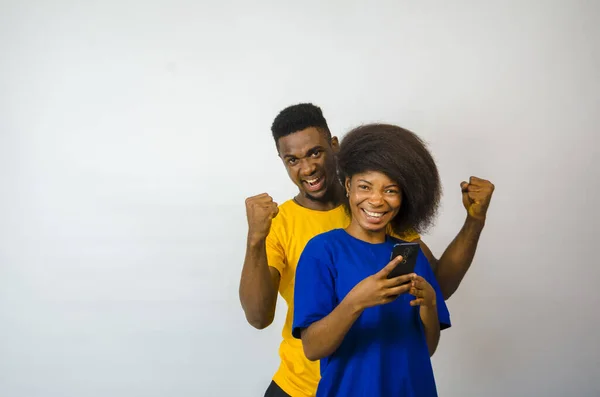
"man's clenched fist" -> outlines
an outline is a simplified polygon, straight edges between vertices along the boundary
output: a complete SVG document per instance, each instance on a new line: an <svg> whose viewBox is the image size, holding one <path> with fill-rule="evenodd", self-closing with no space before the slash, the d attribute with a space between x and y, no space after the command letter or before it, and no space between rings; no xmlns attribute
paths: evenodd
<svg viewBox="0 0 600 397"><path fill-rule="evenodd" d="M485 220L488 207L495 187L490 181L471 176L469 182L462 182L461 185L463 203L470 217L480 220Z"/></svg>
<svg viewBox="0 0 600 397"><path fill-rule="evenodd" d="M267 236L270 230L272 220L277 214L279 210L277 205L267 193L263 193L246 199L246 211L249 229L248 236L254 239L265 239Z"/></svg>

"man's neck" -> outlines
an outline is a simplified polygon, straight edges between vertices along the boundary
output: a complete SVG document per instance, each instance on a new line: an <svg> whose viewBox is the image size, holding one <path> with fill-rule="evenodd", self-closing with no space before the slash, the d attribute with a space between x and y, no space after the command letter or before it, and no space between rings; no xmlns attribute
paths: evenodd
<svg viewBox="0 0 600 397"><path fill-rule="evenodd" d="M343 192L342 186L336 184L336 186L330 188L332 192L326 196L323 200L314 200L310 198L305 196L300 193L294 197L294 201L299 205L306 208L313 210L320 211L328 211L338 207L338 206L342 204Z"/></svg>

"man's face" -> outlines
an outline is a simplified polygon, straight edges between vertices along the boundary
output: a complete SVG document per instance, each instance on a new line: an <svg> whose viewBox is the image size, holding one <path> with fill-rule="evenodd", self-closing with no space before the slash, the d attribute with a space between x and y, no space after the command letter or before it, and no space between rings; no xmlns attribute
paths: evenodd
<svg viewBox="0 0 600 397"><path fill-rule="evenodd" d="M310 127L278 139L278 150L290 178L299 189L301 194L306 198L317 201L326 201L330 199L327 193L330 187L338 183L335 156L338 150L338 142L336 137L328 139L325 134L314 127Z"/></svg>

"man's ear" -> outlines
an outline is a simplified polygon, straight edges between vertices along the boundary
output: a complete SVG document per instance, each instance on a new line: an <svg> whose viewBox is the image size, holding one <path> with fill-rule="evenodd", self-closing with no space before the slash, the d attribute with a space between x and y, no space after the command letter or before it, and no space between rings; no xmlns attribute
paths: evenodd
<svg viewBox="0 0 600 397"><path fill-rule="evenodd" d="M275 144L277 153L277 156L281 159L283 159L281 155L279 147L279 144L278 139Z"/></svg>
<svg viewBox="0 0 600 397"><path fill-rule="evenodd" d="M339 151L339 142L337 137L333 136L331 139L330 143L333 150L336 155Z"/></svg>

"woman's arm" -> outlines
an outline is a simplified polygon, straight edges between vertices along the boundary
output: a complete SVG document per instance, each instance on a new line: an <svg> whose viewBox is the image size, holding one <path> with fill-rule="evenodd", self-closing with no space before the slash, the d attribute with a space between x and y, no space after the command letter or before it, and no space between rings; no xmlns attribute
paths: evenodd
<svg viewBox="0 0 600 397"><path fill-rule="evenodd" d="M440 339L440 323L437 310L436 292L432 286L422 276L418 276L412 281L411 285L410 294L414 295L416 299L410 302L411 306L420 306L420 317L423 324L430 357L435 353Z"/></svg>
<svg viewBox="0 0 600 397"><path fill-rule="evenodd" d="M425 331L425 335L429 351L430 358L434 354L437 348L439 342L440 336L440 325L438 317L437 310L436 306L428 307L422 306L420 309L420 315Z"/></svg>
<svg viewBox="0 0 600 397"><path fill-rule="evenodd" d="M301 337L305 355L309 360L314 361L319 360L334 353L340 345L347 333L363 311L364 310L351 303L351 297L348 295L331 313L322 319L312 324L301 332Z"/></svg>
<svg viewBox="0 0 600 397"><path fill-rule="evenodd" d="M312 361L319 360L334 353L338 348L351 327L366 308L388 303L394 300L400 295L409 291L411 287L410 280L415 279L416 274L410 274L388 279L388 275L403 258L397 257L377 273L364 279L353 288L340 303L327 315L319 320L312 323L300 332L305 356Z"/></svg>

